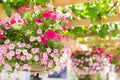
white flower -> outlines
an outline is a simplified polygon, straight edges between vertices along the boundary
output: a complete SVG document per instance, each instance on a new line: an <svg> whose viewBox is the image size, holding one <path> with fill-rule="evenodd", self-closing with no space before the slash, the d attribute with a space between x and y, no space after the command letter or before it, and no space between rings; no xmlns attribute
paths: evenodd
<svg viewBox="0 0 120 80"><path fill-rule="evenodd" d="M66 61L67 60L63 57L60 58L60 63L65 63Z"/></svg>
<svg viewBox="0 0 120 80"><path fill-rule="evenodd" d="M7 0L3 0L3 2L7 2Z"/></svg>

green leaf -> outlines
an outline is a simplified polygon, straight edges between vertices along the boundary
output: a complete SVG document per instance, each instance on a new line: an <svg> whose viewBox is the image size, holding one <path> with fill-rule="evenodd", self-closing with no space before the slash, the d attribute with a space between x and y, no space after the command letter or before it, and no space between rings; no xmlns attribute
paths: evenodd
<svg viewBox="0 0 120 80"><path fill-rule="evenodd" d="M42 5L46 5L45 4L51 1L49 0L36 0L36 2Z"/></svg>
<svg viewBox="0 0 120 80"><path fill-rule="evenodd" d="M10 4L7 4L5 8L5 11L10 18L11 15L11 11Z"/></svg>

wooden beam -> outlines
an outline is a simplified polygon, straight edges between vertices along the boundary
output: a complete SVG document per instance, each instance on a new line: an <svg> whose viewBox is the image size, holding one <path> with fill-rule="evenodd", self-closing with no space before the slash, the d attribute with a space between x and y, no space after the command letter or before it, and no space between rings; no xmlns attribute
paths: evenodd
<svg viewBox="0 0 120 80"><path fill-rule="evenodd" d="M82 25L83 25L87 26L91 24L97 24L95 23L91 23L91 20L89 19L82 19L80 20L75 20L71 21L71 26L75 26L76 27ZM102 23L102 24L114 22L120 22L120 14L117 14L119 15L108 17L107 19L103 19L99 21Z"/></svg>
<svg viewBox="0 0 120 80"><path fill-rule="evenodd" d="M97 0L52 0L52 2L55 7L68 5L75 4L83 3L88 2L92 2Z"/></svg>
<svg viewBox="0 0 120 80"><path fill-rule="evenodd" d="M84 41L83 44L100 44L105 43L109 43L116 44L114 43L120 44L120 39L117 39L113 40L101 40L89 41Z"/></svg>

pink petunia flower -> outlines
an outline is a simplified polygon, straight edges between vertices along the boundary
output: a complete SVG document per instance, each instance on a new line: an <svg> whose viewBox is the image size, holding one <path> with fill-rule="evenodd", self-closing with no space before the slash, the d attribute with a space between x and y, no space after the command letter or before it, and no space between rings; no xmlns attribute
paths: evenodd
<svg viewBox="0 0 120 80"><path fill-rule="evenodd" d="M17 70L20 66L18 63L15 63L15 67Z"/></svg>
<svg viewBox="0 0 120 80"><path fill-rule="evenodd" d="M37 34L42 34L42 30L40 29L38 29L37 32Z"/></svg>
<svg viewBox="0 0 120 80"><path fill-rule="evenodd" d="M50 56L54 58L55 56L56 58L56 54L55 53L51 53Z"/></svg>
<svg viewBox="0 0 120 80"><path fill-rule="evenodd" d="M25 23L23 19L22 18L18 18L17 21L18 24L24 24Z"/></svg>
<svg viewBox="0 0 120 80"><path fill-rule="evenodd" d="M10 42L10 40L8 39L4 41L4 44L9 44Z"/></svg>
<svg viewBox="0 0 120 80"><path fill-rule="evenodd" d="M58 49L54 49L53 51L54 53L58 53Z"/></svg>
<svg viewBox="0 0 120 80"><path fill-rule="evenodd" d="M32 35L30 38L30 42L36 41L35 40L35 39Z"/></svg>
<svg viewBox="0 0 120 80"><path fill-rule="evenodd" d="M28 64L24 64L23 67L24 71L25 70L27 69L27 71L29 67Z"/></svg>
<svg viewBox="0 0 120 80"><path fill-rule="evenodd" d="M39 60L39 56L37 54L34 58L35 61L38 61Z"/></svg>
<svg viewBox="0 0 120 80"><path fill-rule="evenodd" d="M12 27L10 25L6 24L5 27L6 30L10 29Z"/></svg>
<svg viewBox="0 0 120 80"><path fill-rule="evenodd" d="M47 65L47 61L43 59L42 59L41 63L44 65Z"/></svg>
<svg viewBox="0 0 120 80"><path fill-rule="evenodd" d="M47 2L46 7L50 8L54 8L55 7L51 4L53 3L48 3Z"/></svg>
<svg viewBox="0 0 120 80"><path fill-rule="evenodd" d="M4 55L0 54L0 60L4 57L2 56Z"/></svg>
<svg viewBox="0 0 120 80"><path fill-rule="evenodd" d="M19 59L22 57L19 55L17 55L16 58Z"/></svg>
<svg viewBox="0 0 120 80"><path fill-rule="evenodd" d="M4 37L2 36L4 35L0 34L0 40Z"/></svg>
<svg viewBox="0 0 120 80"><path fill-rule="evenodd" d="M0 26L3 25L5 25L8 21L10 19L6 18L1 20L0 21Z"/></svg>
<svg viewBox="0 0 120 80"><path fill-rule="evenodd" d="M9 61L12 60L12 56L9 54L6 55L6 56Z"/></svg>
<svg viewBox="0 0 120 80"><path fill-rule="evenodd" d="M39 42L40 40L43 45L49 44L48 43L44 36L42 36L39 38Z"/></svg>
<svg viewBox="0 0 120 80"><path fill-rule="evenodd" d="M50 19L54 20L58 20L60 16L61 15L57 12L51 12L50 15Z"/></svg>
<svg viewBox="0 0 120 80"><path fill-rule="evenodd" d="M32 48L31 51L33 53L38 53L39 52L39 48Z"/></svg>
<svg viewBox="0 0 120 80"><path fill-rule="evenodd" d="M50 12L46 12L42 14L42 17L46 18L50 18Z"/></svg>
<svg viewBox="0 0 120 80"><path fill-rule="evenodd" d="M39 24L42 24L43 22L41 19L37 18L35 18L34 21Z"/></svg>
<svg viewBox="0 0 120 80"><path fill-rule="evenodd" d="M16 49L15 53L16 51L16 54L21 54L21 50L20 49Z"/></svg>
<svg viewBox="0 0 120 80"><path fill-rule="evenodd" d="M62 28L65 32L67 30L65 26L62 26Z"/></svg>
<svg viewBox="0 0 120 80"><path fill-rule="evenodd" d="M16 23L15 19L10 19L9 24L12 25Z"/></svg>
<svg viewBox="0 0 120 80"><path fill-rule="evenodd" d="M9 49L12 50L15 48L15 45L11 43L10 45L9 43Z"/></svg>
<svg viewBox="0 0 120 80"><path fill-rule="evenodd" d="M56 34L58 34L56 32L52 30L48 30L47 32L46 30L45 36L46 38L51 39L56 38Z"/></svg>
<svg viewBox="0 0 120 80"><path fill-rule="evenodd" d="M21 42L17 42L17 46L20 48L24 47L22 43Z"/></svg>
<svg viewBox="0 0 120 80"><path fill-rule="evenodd" d="M25 47L25 43L21 43L21 47Z"/></svg>
<svg viewBox="0 0 120 80"><path fill-rule="evenodd" d="M51 65L53 65L53 61L52 60L48 62L48 67L50 68L54 67Z"/></svg>
<svg viewBox="0 0 120 80"><path fill-rule="evenodd" d="M56 34L56 38L59 42L60 41L62 40L62 36L60 34Z"/></svg>
<svg viewBox="0 0 120 80"><path fill-rule="evenodd" d="M24 55L28 55L28 51L26 50L22 50L22 52Z"/></svg>
<svg viewBox="0 0 120 80"><path fill-rule="evenodd" d="M105 48L96 48L96 51L99 52L97 53L101 55L103 53L104 49Z"/></svg>
<svg viewBox="0 0 120 80"><path fill-rule="evenodd" d="M20 60L23 61L27 60L26 59L26 57L25 56L21 56Z"/></svg>
<svg viewBox="0 0 120 80"><path fill-rule="evenodd" d="M26 57L27 61L28 60L32 59L32 54L27 54Z"/></svg>
<svg viewBox="0 0 120 80"><path fill-rule="evenodd" d="M0 34L3 35L4 35L4 31L1 29L0 30Z"/></svg>
<svg viewBox="0 0 120 80"><path fill-rule="evenodd" d="M16 55L15 54L15 53L12 49L10 52L9 50L9 55L12 56Z"/></svg>
<svg viewBox="0 0 120 80"><path fill-rule="evenodd" d="M32 46L30 44L26 44L26 48L30 49L29 48Z"/></svg>
<svg viewBox="0 0 120 80"><path fill-rule="evenodd" d="M21 13L25 11L26 11L30 10L30 6L26 5L23 6L19 8L18 7L18 12Z"/></svg>
<svg viewBox="0 0 120 80"><path fill-rule="evenodd" d="M12 70L11 66L9 64L5 64L4 67L5 70L8 71Z"/></svg>
<svg viewBox="0 0 120 80"><path fill-rule="evenodd" d="M38 6L34 5L34 8L33 6L34 10L38 10L42 9L41 5Z"/></svg>
<svg viewBox="0 0 120 80"><path fill-rule="evenodd" d="M49 53L53 50L51 48L47 48L46 51L48 53Z"/></svg>
<svg viewBox="0 0 120 80"><path fill-rule="evenodd" d="M106 56L107 57L108 57L109 62L113 62L113 58L111 54L107 53Z"/></svg>

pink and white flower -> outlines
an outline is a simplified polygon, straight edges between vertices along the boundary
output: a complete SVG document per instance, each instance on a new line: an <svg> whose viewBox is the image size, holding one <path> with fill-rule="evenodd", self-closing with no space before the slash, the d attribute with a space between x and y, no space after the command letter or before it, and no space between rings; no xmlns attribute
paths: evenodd
<svg viewBox="0 0 120 80"><path fill-rule="evenodd" d="M9 43L9 49L12 50L15 48L15 45L11 43L10 45Z"/></svg>
<svg viewBox="0 0 120 80"><path fill-rule="evenodd" d="M40 29L38 29L37 32L37 34L42 34L42 30Z"/></svg>
<svg viewBox="0 0 120 80"><path fill-rule="evenodd" d="M37 54L34 58L35 61L38 61L39 60L39 56Z"/></svg>

